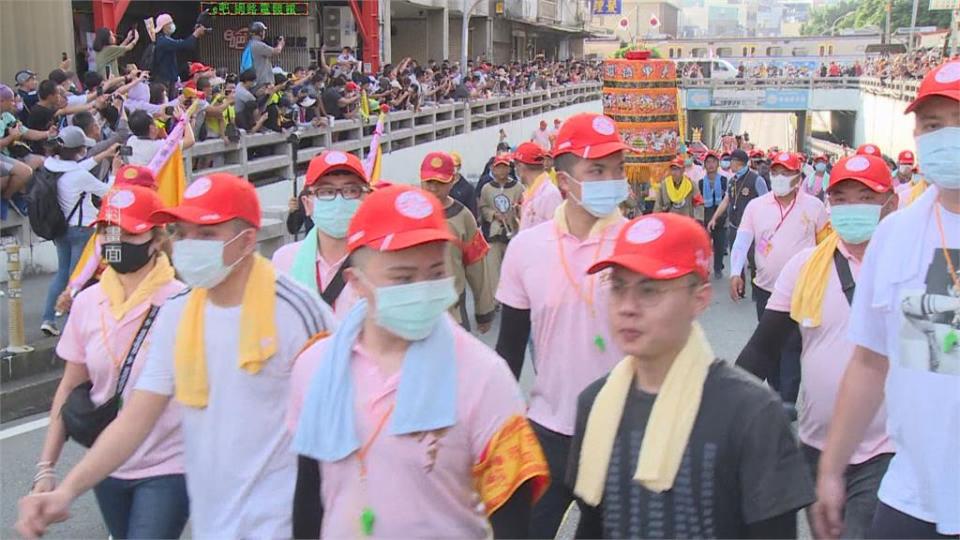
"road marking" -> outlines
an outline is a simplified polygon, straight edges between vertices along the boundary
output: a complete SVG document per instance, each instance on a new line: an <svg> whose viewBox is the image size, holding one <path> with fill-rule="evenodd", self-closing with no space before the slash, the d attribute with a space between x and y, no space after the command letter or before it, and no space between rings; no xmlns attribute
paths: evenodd
<svg viewBox="0 0 960 540"><path fill-rule="evenodd" d="M49 416L43 418L22 424L6 429L0 431L0 440L4 440L40 429L47 427L50 422Z"/></svg>

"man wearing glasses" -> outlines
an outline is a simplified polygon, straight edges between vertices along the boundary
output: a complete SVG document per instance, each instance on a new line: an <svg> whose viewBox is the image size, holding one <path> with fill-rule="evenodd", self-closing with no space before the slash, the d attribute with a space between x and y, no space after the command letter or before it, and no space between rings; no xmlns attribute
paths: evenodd
<svg viewBox="0 0 960 540"><path fill-rule="evenodd" d="M352 288L344 279L343 272L347 255L347 228L362 200L370 190L369 182L360 160L355 155L339 151L326 151L311 160L306 175L306 185L301 200L306 213L312 220L315 226L308 232L304 240L283 246L273 255L272 262L277 269L289 273L296 281L317 294L339 315L346 313L358 298Z"/></svg>

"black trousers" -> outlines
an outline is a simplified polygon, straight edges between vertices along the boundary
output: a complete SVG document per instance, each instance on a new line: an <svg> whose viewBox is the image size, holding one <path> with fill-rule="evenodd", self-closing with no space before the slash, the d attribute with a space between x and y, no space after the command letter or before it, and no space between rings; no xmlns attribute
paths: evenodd
<svg viewBox="0 0 960 540"><path fill-rule="evenodd" d="M530 422L542 448L547 461L551 477L551 482L547 490L531 511L530 537L535 539L554 538L567 508L572 501L572 494L565 481L571 442L571 437L550 430L532 421Z"/></svg>
<svg viewBox="0 0 960 540"><path fill-rule="evenodd" d="M725 217L717 220L717 222L711 234L714 264L714 273L718 275L723 271L724 265L724 260L727 250L727 229ZM704 224L709 223L716 211L716 207L704 208Z"/></svg>
<svg viewBox="0 0 960 540"><path fill-rule="evenodd" d="M884 539L901 539L905 538L916 539L958 539L960 535L944 535L937 532L935 524L921 520L897 510L885 504L880 501L875 514L867 538Z"/></svg>
<svg viewBox="0 0 960 540"><path fill-rule="evenodd" d="M779 376L767 382L778 392L785 403L796 403L801 379L800 362L800 357L802 350L802 341L798 327L794 326L781 352L779 367ZM770 292L754 285L753 289L758 321L761 317L771 296Z"/></svg>

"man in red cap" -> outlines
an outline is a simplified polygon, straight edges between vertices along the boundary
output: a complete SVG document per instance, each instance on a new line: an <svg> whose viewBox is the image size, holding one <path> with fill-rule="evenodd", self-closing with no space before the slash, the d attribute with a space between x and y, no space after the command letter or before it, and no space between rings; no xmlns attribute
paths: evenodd
<svg viewBox="0 0 960 540"><path fill-rule="evenodd" d="M499 538L518 538L526 534L531 505L541 495L549 478L545 460L529 425L519 387L500 358L445 314L457 299L453 277L449 275L446 252L452 239L440 202L434 196L416 187L396 185L376 190L365 199L351 223L347 241L353 263L346 274L362 298L344 318L336 334L310 345L297 360L287 425L294 438L294 448L302 457L295 499L294 537L318 539L322 525L323 535L334 538L358 536L429 538L476 538L491 534Z"/></svg>
<svg viewBox="0 0 960 540"><path fill-rule="evenodd" d="M915 180L914 175L916 172L916 161L914 153L909 150L904 150L899 153L897 161L897 169L894 181L895 189L899 191L902 186L912 186Z"/></svg>
<svg viewBox="0 0 960 540"><path fill-rule="evenodd" d="M300 284L318 295L340 316L346 313L358 297L342 275L346 267L347 251L347 231L350 221L364 198L370 191L369 181L360 160L353 154L335 150L323 152L311 160L305 178L305 187L299 201L314 225L308 232L304 240L283 246L274 253L272 261L276 268L287 273Z"/></svg>
<svg viewBox="0 0 960 540"><path fill-rule="evenodd" d="M246 180L223 172L195 178L185 191L182 205L154 212L151 219L158 224L175 223L173 263L178 275L191 289L166 301L154 324L146 364L116 420L109 425L85 457L53 492L30 497L21 504L20 531L26 536L40 535L48 524L66 519L70 503L125 462L144 440L172 399L176 400L183 414L184 464L194 537L289 537L292 520L291 500L296 479L296 461L284 423L285 409L280 405L288 400L294 358L310 339L336 325L331 312L311 293L283 274L276 274L270 262L256 253L257 231L260 226L260 205L255 188Z"/></svg>
<svg viewBox="0 0 960 540"><path fill-rule="evenodd" d="M505 153L496 155L491 167L492 181L480 188L478 209L482 228L489 244L488 262L489 268L493 274L494 287L498 281L501 265L508 244L520 228L518 208L524 189L520 182L510 177L511 162L512 158L511 154Z"/></svg>
<svg viewBox="0 0 960 540"><path fill-rule="evenodd" d="M685 166L685 158L679 154L670 164L668 176L661 180L658 187L654 204L654 212L665 212L676 213L693 218L696 208L696 201L702 200L698 183L684 174Z"/></svg>
<svg viewBox="0 0 960 540"><path fill-rule="evenodd" d="M801 169L802 163L797 155L789 152L781 152L774 158L771 170L772 191L750 202L745 211L731 253L730 297L737 303L745 295L745 284L741 273L746 263L748 249L754 244L757 271L753 289L758 321L763 312L781 271L791 257L801 250L816 245L818 233L826 226L828 216L822 201L798 189L802 179ZM785 403L795 403L799 384L799 334L794 333L783 351L786 357L782 359L780 376L771 378L770 384L780 391Z"/></svg>
<svg viewBox="0 0 960 540"><path fill-rule="evenodd" d="M190 78L184 85L185 88L190 88L194 90L198 90L197 85L198 80L202 77L211 78L215 76L215 69L200 62L189 62L189 72Z"/></svg>
<svg viewBox="0 0 960 540"><path fill-rule="evenodd" d="M545 169L544 163L546 157L544 148L533 142L524 142L518 146L513 155L517 175L525 188L521 200L520 230L528 229L541 223L552 219L557 207L564 201L559 190L552 182L550 176Z"/></svg>
<svg viewBox="0 0 960 540"><path fill-rule="evenodd" d="M703 210L702 223L706 226L711 221L718 210L726 193L728 179L729 175L720 170L720 158L715 152L711 151L706 154L704 161L705 176L700 180L698 187L703 199ZM722 275L724 257L726 253L726 234L725 217L721 215L718 218L719 224L711 230L712 249L714 254L714 260L713 265L714 275L718 280Z"/></svg>
<svg viewBox="0 0 960 540"><path fill-rule="evenodd" d="M619 204L627 198L629 190L624 171L625 151L630 149L621 139L612 120L601 114L581 113L568 118L558 133L554 154L560 189L568 195L565 202L558 207L552 220L521 232L511 244L504 261L497 297L504 307L496 351L508 362L516 377L520 376L529 339L535 352L535 373L528 414L542 446L555 479L563 478L566 468L576 409L576 396L591 382L604 375L622 356L612 340L605 320L609 291L607 283L596 276L585 277L586 270L600 258L610 253L616 236L625 221L619 210ZM569 502L569 491L556 480L533 512L530 534L532 538L553 538Z"/></svg>
<svg viewBox="0 0 960 540"><path fill-rule="evenodd" d="M860 145L856 150L856 155L867 155L879 157L882 157L882 152L876 144L870 143L866 143Z"/></svg>
<svg viewBox="0 0 960 540"><path fill-rule="evenodd" d="M825 154L820 154L814 158L813 173L804 179L802 186L803 191L822 200L824 198L826 189L830 182L830 173L828 170L830 163L830 157Z"/></svg>
<svg viewBox="0 0 960 540"><path fill-rule="evenodd" d="M591 276L603 272L611 290L607 308L611 335L624 356L609 374L589 385L579 396L567 484L573 491L581 511L577 538L796 538L796 512L814 501L813 487L779 400L767 387L716 357L697 319L711 304L709 235L697 221L677 214L653 214L632 220L622 228L612 253L589 267Z"/></svg>
<svg viewBox="0 0 960 540"><path fill-rule="evenodd" d="M820 537L837 538L843 534L845 490L844 474L858 444L886 398L887 427L896 452L883 479L878 495L880 501L868 538L924 538L960 534L960 376L960 340L958 336L960 273L960 192L960 60L950 60L927 73L921 83L916 98L905 111L915 115L915 134L918 163L930 187L907 207L885 218L872 236L861 267L849 325L849 337L855 347L840 390L826 443L819 461L818 500L813 513L815 529Z"/></svg>
<svg viewBox="0 0 960 540"><path fill-rule="evenodd" d="M442 152L430 152L425 156L420 169L421 187L434 195L444 208L444 216L454 240L448 250L448 259L458 295L458 301L450 310L453 317L469 331L470 327L466 298L466 287L468 282L473 293L476 319L479 333L484 334L489 330L495 314L495 287L491 268L485 263L489 247L472 213L462 204L450 196L456 178L456 165L452 155Z"/></svg>
<svg viewBox="0 0 960 540"><path fill-rule="evenodd" d="M788 337L798 330L802 338L801 369L801 388L804 396L798 430L802 451L815 478L820 454L824 447L842 378L854 346L846 335L858 275L867 246L878 223L897 208L890 171L883 159L875 156L851 156L840 160L833 168L827 190L833 232L817 246L804 249L790 259L780 275L755 332L736 363L764 380L776 377L779 372L780 352L787 344ZM865 538L877 506L877 490L894 450L885 427L886 415L881 411L873 419L850 459L844 478L847 495L844 517L844 538Z"/></svg>

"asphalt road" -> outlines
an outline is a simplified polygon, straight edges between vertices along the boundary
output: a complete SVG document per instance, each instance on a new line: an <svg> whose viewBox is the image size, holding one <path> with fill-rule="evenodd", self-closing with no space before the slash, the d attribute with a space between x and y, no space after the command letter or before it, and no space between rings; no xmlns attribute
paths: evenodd
<svg viewBox="0 0 960 540"><path fill-rule="evenodd" d="M17 500L28 491L34 472L34 468L46 430L40 427L21 433L16 431L30 428L44 417L37 416L0 426L0 505L0 538L12 538L16 536L12 528L16 518ZM749 300L734 305L727 295L726 280L714 281L715 289L713 304L700 320L718 357L733 361L749 337L756 324L755 309ZM71 519L64 523L54 526L49 532L48 538L81 539L105 539L108 535L100 517L93 495L89 493L79 499L73 506ZM57 468L61 475L76 463L82 454L82 448L73 443L67 443ZM481 338L492 347L495 343L499 327L499 317L490 332ZM530 382L529 361L520 380L522 387L529 388ZM184 536L189 538L189 529Z"/></svg>

